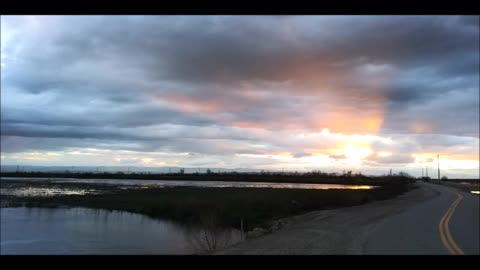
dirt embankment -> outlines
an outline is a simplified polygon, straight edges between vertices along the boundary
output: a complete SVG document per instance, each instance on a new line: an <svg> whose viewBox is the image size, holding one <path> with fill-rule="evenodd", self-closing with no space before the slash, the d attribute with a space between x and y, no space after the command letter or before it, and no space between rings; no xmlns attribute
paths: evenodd
<svg viewBox="0 0 480 270"><path fill-rule="evenodd" d="M368 235L382 219L390 215L398 214L411 206L439 195L439 193L431 189L425 188L418 188L392 199L377 201L363 205L330 210L316 211L286 219L284 227L275 232L244 241L234 246L216 252L213 254L362 254L363 245Z"/></svg>

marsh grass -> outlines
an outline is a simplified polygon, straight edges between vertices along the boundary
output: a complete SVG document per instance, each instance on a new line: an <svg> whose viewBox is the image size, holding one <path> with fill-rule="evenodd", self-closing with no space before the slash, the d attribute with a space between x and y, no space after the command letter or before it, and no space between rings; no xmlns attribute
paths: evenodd
<svg viewBox="0 0 480 270"><path fill-rule="evenodd" d="M34 196L1 196L2 207L10 206L43 207L55 207L59 206L92 208L124 211L143 214L154 218L165 219L187 225L201 225L211 229L222 228L233 228L240 229L240 221L243 220L244 231L248 231L256 227L265 227L272 220L316 210L346 207L366 203L373 200L379 200L391 198L408 190L409 183L391 184L368 190L330 189L326 190L288 189L254 188L218 188L196 187L175 187L134 189L120 189L116 186L110 185L72 183L14 183L9 181L9 189L23 185L39 185L44 186L53 185L57 188L97 189L102 194L70 195L62 195L38 197Z"/></svg>

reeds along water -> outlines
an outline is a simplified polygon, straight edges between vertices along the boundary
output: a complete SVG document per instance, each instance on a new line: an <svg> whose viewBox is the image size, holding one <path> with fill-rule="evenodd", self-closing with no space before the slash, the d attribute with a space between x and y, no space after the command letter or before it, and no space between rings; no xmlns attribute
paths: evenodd
<svg viewBox="0 0 480 270"><path fill-rule="evenodd" d="M197 227L184 226L184 234L186 238L186 242L188 243L195 253L199 254L208 253L231 245L243 240L244 238L243 234L239 230L232 228L226 228L221 225L219 215L212 211L200 216L201 224Z"/></svg>

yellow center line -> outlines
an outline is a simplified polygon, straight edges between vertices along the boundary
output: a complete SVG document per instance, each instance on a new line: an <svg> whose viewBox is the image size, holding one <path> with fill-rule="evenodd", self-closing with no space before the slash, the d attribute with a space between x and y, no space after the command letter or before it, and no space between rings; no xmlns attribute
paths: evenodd
<svg viewBox="0 0 480 270"><path fill-rule="evenodd" d="M455 205L450 213L448 218L447 219L445 224L444 224L446 229L445 231L448 239L452 247L456 250L457 254L464 255L464 253L454 240L452 236L448 226L449 224L449 222L453 214L455 209L460 203L460 202L463 198L463 196L457 193L458 197Z"/></svg>
<svg viewBox="0 0 480 270"><path fill-rule="evenodd" d="M447 249L448 249L451 254L456 255L464 255L464 252L462 250L454 240L449 229L449 222L456 208L463 198L463 195L460 194L456 192L458 198L454 201L440 221L439 226L440 235L442 242Z"/></svg>

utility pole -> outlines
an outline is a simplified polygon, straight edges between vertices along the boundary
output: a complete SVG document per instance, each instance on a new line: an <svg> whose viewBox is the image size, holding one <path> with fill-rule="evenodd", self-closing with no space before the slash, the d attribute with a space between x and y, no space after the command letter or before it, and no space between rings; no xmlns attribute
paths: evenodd
<svg viewBox="0 0 480 270"><path fill-rule="evenodd" d="M241 234L243 239L244 235L244 229L243 226L244 228L243 222L243 218L241 218L240 224Z"/></svg>
<svg viewBox="0 0 480 270"><path fill-rule="evenodd" d="M426 177L428 177L428 167L426 167Z"/></svg>
<svg viewBox="0 0 480 270"><path fill-rule="evenodd" d="M422 179L424 176L424 168L422 168Z"/></svg>
<svg viewBox="0 0 480 270"><path fill-rule="evenodd" d="M438 168L438 180L440 180L440 174L439 159L439 155L437 154Z"/></svg>

